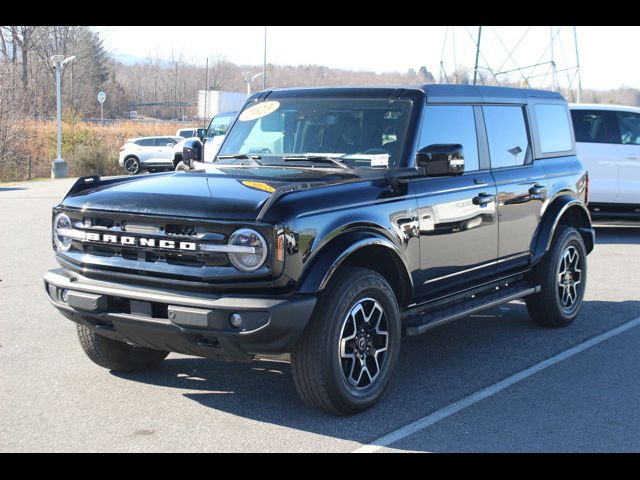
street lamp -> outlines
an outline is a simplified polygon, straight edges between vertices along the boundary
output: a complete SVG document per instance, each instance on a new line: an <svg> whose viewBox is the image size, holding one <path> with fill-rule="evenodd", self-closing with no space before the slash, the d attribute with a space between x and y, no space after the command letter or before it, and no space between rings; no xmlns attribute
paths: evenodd
<svg viewBox="0 0 640 480"><path fill-rule="evenodd" d="M52 178L67 178L68 167L67 164L62 158L61 152L62 144L62 133L61 110L61 76L65 64L74 60L76 56L71 56L66 58L62 55L54 55L50 58L56 73L56 99L57 121L57 157L52 163L51 174Z"/></svg>
<svg viewBox="0 0 640 480"><path fill-rule="evenodd" d="M251 72L243 72L243 77L244 81L247 85L247 96L248 98L251 94L251 85L255 79L264 74L263 73L263 72L258 73L252 76L251 77Z"/></svg>

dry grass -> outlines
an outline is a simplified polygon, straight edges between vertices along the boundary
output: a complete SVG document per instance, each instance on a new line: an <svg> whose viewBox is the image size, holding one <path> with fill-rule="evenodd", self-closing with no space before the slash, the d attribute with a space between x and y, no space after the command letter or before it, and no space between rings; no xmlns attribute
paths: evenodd
<svg viewBox="0 0 640 480"><path fill-rule="evenodd" d="M185 125L177 123L121 121L105 126L91 124L67 119L63 124L63 140L62 155L69 165L69 175L74 176L97 174L102 175L122 174L118 163L119 149L128 138L140 136L174 135L177 129ZM28 163L31 158L31 178L49 177L51 161L56 157L56 123L52 121L32 121L25 124L21 144L15 146L15 160L0 167L0 181L26 180L28 176Z"/></svg>

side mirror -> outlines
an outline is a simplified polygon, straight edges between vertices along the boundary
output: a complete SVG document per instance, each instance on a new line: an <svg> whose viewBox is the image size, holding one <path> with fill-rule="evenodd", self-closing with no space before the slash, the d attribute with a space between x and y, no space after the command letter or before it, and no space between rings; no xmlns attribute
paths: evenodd
<svg viewBox="0 0 640 480"><path fill-rule="evenodd" d="M426 176L444 176L459 175L464 172L464 157L462 145L458 144L433 144L419 150L416 156L416 166L423 169Z"/></svg>
<svg viewBox="0 0 640 480"><path fill-rule="evenodd" d="M171 142L167 142L166 145L168 147L169 147L173 148L175 145L175 144Z"/></svg>
<svg viewBox="0 0 640 480"><path fill-rule="evenodd" d="M193 161L202 161L202 150L203 152L202 144L200 140L196 138L192 138L185 141L183 148L182 158L182 162L186 165L191 165Z"/></svg>
<svg viewBox="0 0 640 480"><path fill-rule="evenodd" d="M196 131L196 136L201 140L203 140L205 138L206 134L206 129L204 128L198 128Z"/></svg>

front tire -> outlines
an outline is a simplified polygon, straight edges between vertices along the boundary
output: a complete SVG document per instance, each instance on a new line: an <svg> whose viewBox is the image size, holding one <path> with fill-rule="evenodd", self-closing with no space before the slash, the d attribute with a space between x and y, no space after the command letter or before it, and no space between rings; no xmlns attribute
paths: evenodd
<svg viewBox="0 0 640 480"><path fill-rule="evenodd" d="M545 327L564 327L571 324L581 309L586 285L587 275L586 251L582 237L572 226L560 225L555 233L550 250L546 253L545 257L535 269L533 276L534 282L542 287L541 292L526 297L526 303L529 314L533 321Z"/></svg>
<svg viewBox="0 0 640 480"><path fill-rule="evenodd" d="M386 280L378 273L367 269L349 267L339 270L321 296L317 308L292 353L291 359L294 382L301 398L309 405L335 415L350 415L371 407L379 400L389 382L398 359L400 347L400 315L395 295Z"/></svg>
<svg viewBox="0 0 640 480"><path fill-rule="evenodd" d="M80 343L84 351L91 360L98 365L113 371L128 372L144 370L152 368L160 364L168 354L169 352L156 350L144 347L135 347L122 342L99 335L92 331L89 327L80 324L76 326Z"/></svg>

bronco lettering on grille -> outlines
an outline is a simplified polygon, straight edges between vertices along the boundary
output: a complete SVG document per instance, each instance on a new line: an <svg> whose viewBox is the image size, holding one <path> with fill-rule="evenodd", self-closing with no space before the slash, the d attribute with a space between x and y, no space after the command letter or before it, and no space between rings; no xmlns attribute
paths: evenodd
<svg viewBox="0 0 640 480"><path fill-rule="evenodd" d="M115 244L130 246L135 246L157 248L179 250L196 251L198 245L194 242L159 239L129 236L122 236L111 234L103 234L91 232L87 232L84 238L88 241Z"/></svg>

